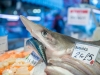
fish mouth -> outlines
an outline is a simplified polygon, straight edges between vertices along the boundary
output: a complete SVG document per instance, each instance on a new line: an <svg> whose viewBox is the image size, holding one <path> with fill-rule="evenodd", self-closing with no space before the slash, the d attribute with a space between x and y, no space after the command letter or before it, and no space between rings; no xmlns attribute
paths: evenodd
<svg viewBox="0 0 100 75"><path fill-rule="evenodd" d="M33 37L31 38L30 39L26 41L26 44L30 45L35 48L36 51L40 56L46 65L47 65L47 57L45 52L46 48L41 42L36 39L36 38Z"/></svg>

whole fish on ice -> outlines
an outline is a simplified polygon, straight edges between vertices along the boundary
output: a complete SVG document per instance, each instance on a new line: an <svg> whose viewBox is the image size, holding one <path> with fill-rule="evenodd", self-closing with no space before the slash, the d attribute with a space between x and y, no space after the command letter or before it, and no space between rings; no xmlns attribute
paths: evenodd
<svg viewBox="0 0 100 75"><path fill-rule="evenodd" d="M73 74L74 75L100 75L99 69L100 71L100 65L96 62L91 66L84 63L78 60L71 58L70 55L72 54L73 50L74 47L76 42L79 42L91 44L100 46L100 41L84 41L73 38L69 36L67 36L54 32L51 31L45 28L40 25L38 25L30 21L24 17L22 16L20 16L21 19L23 23L27 29L31 34L31 35L39 41L44 45L45 48L46 46L46 52L45 50L47 58L47 59L51 59L53 61L48 61L52 64L49 66L47 66L46 72L50 75L58 75L59 73L59 71L57 69L53 70L55 69L51 67L59 67L65 70L66 70L66 73L67 73L67 70ZM58 60L54 60L58 58L59 58L60 60L60 61ZM62 74L60 71L61 74L59 75L66 75L66 74ZM53 72L51 73L50 74L50 69Z"/></svg>

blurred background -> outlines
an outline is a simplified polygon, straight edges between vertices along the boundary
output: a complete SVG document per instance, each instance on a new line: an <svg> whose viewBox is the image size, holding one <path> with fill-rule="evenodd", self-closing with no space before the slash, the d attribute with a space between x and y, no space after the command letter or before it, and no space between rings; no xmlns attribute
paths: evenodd
<svg viewBox="0 0 100 75"><path fill-rule="evenodd" d="M100 6L100 0L0 0L0 36L8 35L8 40L11 41L17 39L27 38L31 36L29 32L26 29L19 18L19 15L22 15L26 17L30 20L47 28L52 31L56 32L70 36L83 40L91 39L93 33L97 26L99 26L100 16L100 10L99 12ZM85 14L88 17L85 17L87 22L86 25L84 22L78 23L74 23L78 21L74 20L76 16L80 21L82 19L81 15L83 15L83 19L85 11L87 14ZM77 7L78 9L78 10L76 9ZM79 16L77 15L78 13L79 15ZM71 13L72 11L72 15ZM88 11L89 13L87 13ZM79 14L80 12L81 14ZM80 10L82 11L79 11Z"/></svg>

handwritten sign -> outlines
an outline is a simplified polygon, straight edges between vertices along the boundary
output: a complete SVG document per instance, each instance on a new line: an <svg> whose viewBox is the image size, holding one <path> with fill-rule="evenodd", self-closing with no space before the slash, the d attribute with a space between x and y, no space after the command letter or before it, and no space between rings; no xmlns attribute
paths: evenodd
<svg viewBox="0 0 100 75"><path fill-rule="evenodd" d="M34 67L38 62L40 59L40 57L33 51L30 55L26 57L26 62L31 62L29 63L33 64Z"/></svg>
<svg viewBox="0 0 100 75"><path fill-rule="evenodd" d="M98 46L90 45L86 44L76 43L76 45L73 52L72 57L76 59L80 60L88 64L92 65L94 62L96 58L97 54L99 50L99 47Z"/></svg>
<svg viewBox="0 0 100 75"><path fill-rule="evenodd" d="M8 50L8 45L7 36L3 36L1 37L0 38L0 54L1 54Z"/></svg>
<svg viewBox="0 0 100 75"><path fill-rule="evenodd" d="M77 25L88 25L89 23L90 13L90 9L88 8L69 8L68 11L68 24Z"/></svg>

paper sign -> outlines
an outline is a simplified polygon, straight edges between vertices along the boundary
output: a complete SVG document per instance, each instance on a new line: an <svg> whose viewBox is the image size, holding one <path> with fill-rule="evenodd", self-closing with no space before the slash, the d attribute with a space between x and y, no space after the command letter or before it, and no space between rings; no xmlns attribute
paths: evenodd
<svg viewBox="0 0 100 75"><path fill-rule="evenodd" d="M34 51L27 57L26 58L26 62L29 62L34 66L37 64L40 59L40 58Z"/></svg>
<svg viewBox="0 0 100 75"><path fill-rule="evenodd" d="M0 54L1 54L8 50L8 45L7 36L3 36L1 37L0 38Z"/></svg>
<svg viewBox="0 0 100 75"><path fill-rule="evenodd" d="M96 58L97 54L99 50L99 47L98 46L90 45L86 44L76 43L76 45L73 52L72 57L76 59L80 60L88 64L92 65L94 62Z"/></svg>
<svg viewBox="0 0 100 75"><path fill-rule="evenodd" d="M90 9L88 8L69 8L68 11L68 24L71 25L69 24L74 25L88 25L89 23L90 13Z"/></svg>

